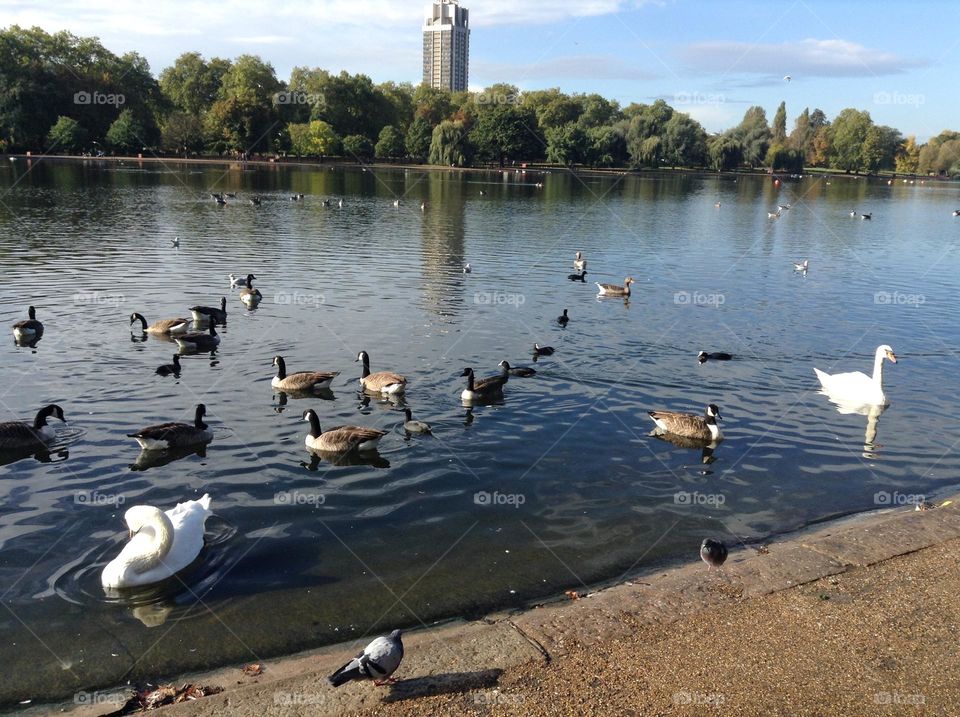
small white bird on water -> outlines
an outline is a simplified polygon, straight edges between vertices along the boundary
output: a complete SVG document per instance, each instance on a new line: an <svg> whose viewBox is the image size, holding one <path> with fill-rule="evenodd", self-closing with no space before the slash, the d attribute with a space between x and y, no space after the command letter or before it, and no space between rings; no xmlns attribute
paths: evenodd
<svg viewBox="0 0 960 717"><path fill-rule="evenodd" d="M799 263L794 263L794 270L797 272L807 273L809 266L809 260L806 259Z"/></svg>

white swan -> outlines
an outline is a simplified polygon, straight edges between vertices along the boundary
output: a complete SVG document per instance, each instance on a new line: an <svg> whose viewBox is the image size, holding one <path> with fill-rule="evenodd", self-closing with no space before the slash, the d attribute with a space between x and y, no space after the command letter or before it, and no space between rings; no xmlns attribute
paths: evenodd
<svg viewBox="0 0 960 717"><path fill-rule="evenodd" d="M830 375L816 368L814 370L822 386L822 392L835 402L847 405L887 405L888 403L882 389L882 366L885 358L896 364L897 360L892 348L888 345L881 345L876 349L873 373L872 378L861 372L853 372Z"/></svg>
<svg viewBox="0 0 960 717"><path fill-rule="evenodd" d="M210 495L206 494L202 498L177 504L173 509L164 512L155 507L142 505L132 507L126 511L124 518L130 531L131 538L119 555L104 568L101 577L103 588L125 588L146 585L162 581L190 565L197 557L203 547L204 525L210 514Z"/></svg>

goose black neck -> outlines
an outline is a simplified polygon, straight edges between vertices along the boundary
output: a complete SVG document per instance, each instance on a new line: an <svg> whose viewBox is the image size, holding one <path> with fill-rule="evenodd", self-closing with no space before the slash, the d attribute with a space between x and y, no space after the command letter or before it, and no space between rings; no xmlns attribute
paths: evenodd
<svg viewBox="0 0 960 717"><path fill-rule="evenodd" d="M203 430L207 430L207 425L203 422L203 417L205 413L205 407L203 404L199 404L196 408L195 413L195 424L196 428Z"/></svg>
<svg viewBox="0 0 960 717"><path fill-rule="evenodd" d="M178 369L180 369L180 358L178 354L174 354L173 357L173 362L174 366Z"/></svg>
<svg viewBox="0 0 960 717"><path fill-rule="evenodd" d="M222 296L220 305L221 307L221 311L225 313L226 311L226 298Z"/></svg>
<svg viewBox="0 0 960 717"><path fill-rule="evenodd" d="M367 354L363 353L361 360L362 360L362 369L361 378L365 378L370 375L369 364L369 358Z"/></svg>
<svg viewBox="0 0 960 717"><path fill-rule="evenodd" d="M470 368L467 375L468 389L470 392L474 392L474 371Z"/></svg>
<svg viewBox="0 0 960 717"><path fill-rule="evenodd" d="M310 424L310 428L309 435L314 438L318 438L322 433L321 427L318 416L315 411L311 410L307 412L307 418Z"/></svg>
<svg viewBox="0 0 960 717"><path fill-rule="evenodd" d="M281 380L285 379L286 377L285 361L282 357L278 356L276 357L277 373L277 378Z"/></svg>
<svg viewBox="0 0 960 717"><path fill-rule="evenodd" d="M47 418L52 415L57 414L60 409L58 405L51 404L41 409L36 415L34 422L34 428L39 429L47 425Z"/></svg>
<svg viewBox="0 0 960 717"><path fill-rule="evenodd" d="M209 335L212 336L216 336L215 324L211 321L209 328Z"/></svg>
<svg viewBox="0 0 960 717"><path fill-rule="evenodd" d="M252 289L252 281L249 275L246 279L246 288L248 289Z"/></svg>
<svg viewBox="0 0 960 717"><path fill-rule="evenodd" d="M132 317L131 322L132 323L138 319L140 321L143 329L146 329L147 323L145 317L139 313L134 313Z"/></svg>
<svg viewBox="0 0 960 717"><path fill-rule="evenodd" d="M33 306L29 306L28 309L28 316L30 320L36 320L36 314L35 307Z"/></svg>
<svg viewBox="0 0 960 717"><path fill-rule="evenodd" d="M405 408L405 417L407 421L411 421L412 419L412 412L410 408Z"/></svg>

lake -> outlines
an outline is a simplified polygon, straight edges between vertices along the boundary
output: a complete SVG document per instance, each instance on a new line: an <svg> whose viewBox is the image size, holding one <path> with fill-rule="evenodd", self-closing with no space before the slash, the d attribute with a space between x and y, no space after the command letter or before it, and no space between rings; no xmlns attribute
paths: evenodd
<svg viewBox="0 0 960 717"><path fill-rule="evenodd" d="M1 317L7 329L34 305L46 331L34 349L2 342L1 420L31 419L41 406L55 401L67 415L49 455L9 457L0 468L0 579L5 584L2 655L20 667L0 680L0 702L48 697L235 662L254 662L309 647L528 604L672 562L695 560L701 538L714 535L733 547L838 516L932 497L958 483L956 289L960 194L957 184L806 177L777 186L765 177L616 176L158 164L19 161L0 165ZM141 503L165 508L207 492L214 501L202 557L174 583L118 596L105 596L98 575L126 539L123 511ZM176 344L130 328L132 311L152 321L186 315L193 304L216 305L226 295L228 316L217 352L183 357L180 378L153 372L176 352ZM813 370L870 372L877 345L892 345L900 362L885 365L884 388L892 404L880 417L840 413L820 392ZM374 456L335 461L312 458L304 446L303 410L314 407L323 425L359 424L389 431ZM720 406L725 440L710 452L652 438L649 409L701 412L712 401ZM128 432L168 420L189 421L201 401L215 437L204 452L144 457ZM464 408L465 366L490 377L502 359L537 370L535 377L509 379L501 402ZM329 393L313 398L284 397L271 388L273 356L284 355L288 370L339 370ZM360 350L369 352L372 370L394 370L409 378L404 402L357 394ZM265 300L247 311L226 275L254 273ZM597 298L593 281L617 283L634 276L632 299ZM404 435L403 407L433 426L433 437ZM586 284L568 280L577 249L589 260ZM697 363L700 350L732 352L733 361ZM534 341L557 350L533 362ZM218 207L209 192L237 193ZM873 213L871 222L849 217L850 210ZM792 264L807 258L811 269L797 274ZM555 320L566 307L571 320L564 329Z"/></svg>

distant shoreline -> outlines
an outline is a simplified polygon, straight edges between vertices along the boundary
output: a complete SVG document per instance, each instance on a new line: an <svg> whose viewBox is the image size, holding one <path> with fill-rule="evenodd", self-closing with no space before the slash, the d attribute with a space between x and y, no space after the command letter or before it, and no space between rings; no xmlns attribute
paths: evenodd
<svg viewBox="0 0 960 717"><path fill-rule="evenodd" d="M460 173L487 173L566 174L600 176L653 176L657 177L692 176L735 178L742 176L779 178L786 181L812 176L841 179L868 180L912 179L922 181L953 182L949 177L890 173L867 174L849 173L836 170L812 168L796 175L785 172L771 172L765 169L717 171L700 168L613 168L569 167L536 163L523 163L505 166L459 167L412 163L373 162L363 163L338 158L321 161L293 158L239 160L231 158L206 157L194 158L148 156L109 156L99 157L64 155L36 155L21 153L1 154L9 161L48 161L170 164L181 164L240 167L278 167L370 169Z"/></svg>

